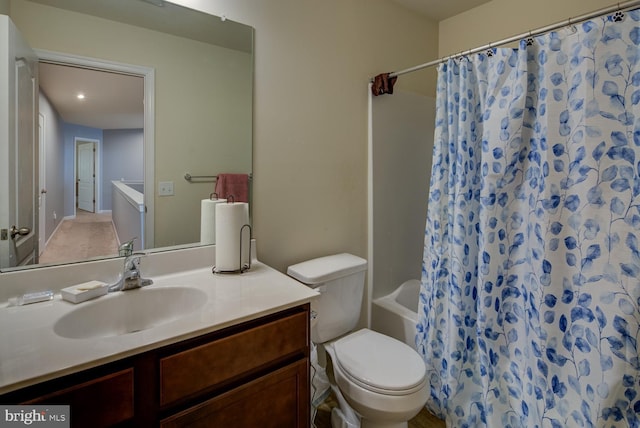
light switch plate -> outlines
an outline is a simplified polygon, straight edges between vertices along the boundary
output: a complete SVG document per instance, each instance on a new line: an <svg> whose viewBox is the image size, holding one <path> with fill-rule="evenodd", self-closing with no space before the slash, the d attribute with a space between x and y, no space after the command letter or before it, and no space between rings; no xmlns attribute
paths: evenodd
<svg viewBox="0 0 640 428"><path fill-rule="evenodd" d="M164 182L159 182L158 185L158 195L161 196L170 196L174 195L174 183L171 181L166 181Z"/></svg>

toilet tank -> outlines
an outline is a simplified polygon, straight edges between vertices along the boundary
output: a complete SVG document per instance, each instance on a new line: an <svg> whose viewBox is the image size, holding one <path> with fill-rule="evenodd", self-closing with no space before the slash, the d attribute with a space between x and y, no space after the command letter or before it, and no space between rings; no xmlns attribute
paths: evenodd
<svg viewBox="0 0 640 428"><path fill-rule="evenodd" d="M334 339L353 330L359 319L363 295L365 275L367 264L366 260L350 254L343 253L310 260L288 267L287 274L306 285L320 292L320 296L312 302L312 310L316 312L316 319L311 322L311 338L314 343L323 343Z"/></svg>

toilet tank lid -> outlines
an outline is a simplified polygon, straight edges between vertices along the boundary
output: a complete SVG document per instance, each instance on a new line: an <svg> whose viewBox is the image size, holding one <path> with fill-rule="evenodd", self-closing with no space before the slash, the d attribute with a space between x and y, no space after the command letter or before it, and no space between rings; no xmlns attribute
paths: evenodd
<svg viewBox="0 0 640 428"><path fill-rule="evenodd" d="M352 274L360 272L365 270L368 262L364 259L354 255L346 253L342 253L334 255L317 258L296 264L288 267L287 272L288 275L307 285L314 285L323 283Z"/></svg>

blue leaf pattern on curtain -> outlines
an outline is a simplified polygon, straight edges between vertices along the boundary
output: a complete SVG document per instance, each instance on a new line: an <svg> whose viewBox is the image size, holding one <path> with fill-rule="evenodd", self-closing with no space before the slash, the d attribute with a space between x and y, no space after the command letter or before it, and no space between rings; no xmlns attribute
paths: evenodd
<svg viewBox="0 0 640 428"><path fill-rule="evenodd" d="M439 65L436 128L416 343L425 360L431 385L430 410L444 418L451 427L640 427L640 185L640 12L632 11L619 23L603 17L536 38L530 47L523 41L518 49L494 49L494 55L479 54Z"/></svg>

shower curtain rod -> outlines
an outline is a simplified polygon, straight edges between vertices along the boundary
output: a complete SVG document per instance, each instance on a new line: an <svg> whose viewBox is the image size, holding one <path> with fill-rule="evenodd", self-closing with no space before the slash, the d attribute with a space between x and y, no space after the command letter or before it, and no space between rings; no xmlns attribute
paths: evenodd
<svg viewBox="0 0 640 428"><path fill-rule="evenodd" d="M440 64L451 59L473 54L516 41L546 33L557 29L575 24L603 15L615 12L633 9L640 6L640 0L630 0L573 18L534 30L514 36L505 39L472 49L448 56L406 69L389 73L389 77L395 77Z"/></svg>

